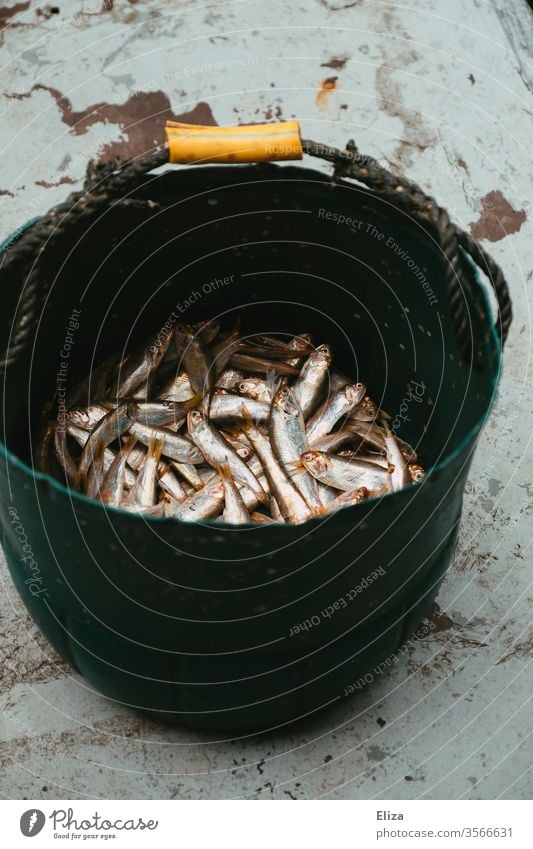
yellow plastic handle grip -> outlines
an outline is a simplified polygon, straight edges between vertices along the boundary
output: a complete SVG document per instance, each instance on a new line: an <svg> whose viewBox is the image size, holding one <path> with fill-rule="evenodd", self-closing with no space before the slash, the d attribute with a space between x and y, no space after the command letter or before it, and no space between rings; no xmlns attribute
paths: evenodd
<svg viewBox="0 0 533 849"><path fill-rule="evenodd" d="M303 159L299 121L226 127L194 125L167 121L166 128L170 162L186 164L219 163L244 163Z"/></svg>

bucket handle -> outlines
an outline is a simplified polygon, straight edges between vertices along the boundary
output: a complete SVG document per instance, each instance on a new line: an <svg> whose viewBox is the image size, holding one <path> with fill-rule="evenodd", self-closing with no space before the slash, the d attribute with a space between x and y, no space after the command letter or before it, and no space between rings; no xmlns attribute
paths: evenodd
<svg viewBox="0 0 533 849"><path fill-rule="evenodd" d="M469 326L468 307L462 288L464 278L475 295L473 276L465 273L464 253L486 274L497 300L497 314L493 326L503 349L512 320L512 308L508 285L499 266L477 241L450 221L449 214L416 184L383 168L374 157L361 155L351 140L343 150L300 138L301 152L333 163L335 177L355 179L370 188L395 206L409 213L412 218L435 234L446 261L445 268L450 312L461 351L466 361L478 368L482 367L482 353L473 349ZM44 299L44 294L38 269L38 261L48 242L69 227L74 216L79 220L99 212L110 204L129 205L133 200L127 197L138 188L140 179L151 170L169 163L169 149L161 148L139 160L122 162L89 162L83 191L70 194L66 201L53 208L22 235L11 247L3 269L20 267L22 273L29 255L34 257L19 297L9 346L0 362L1 370L17 362L28 342ZM474 298L482 319L486 319L478 301ZM135 201L136 204L150 205L152 201Z"/></svg>

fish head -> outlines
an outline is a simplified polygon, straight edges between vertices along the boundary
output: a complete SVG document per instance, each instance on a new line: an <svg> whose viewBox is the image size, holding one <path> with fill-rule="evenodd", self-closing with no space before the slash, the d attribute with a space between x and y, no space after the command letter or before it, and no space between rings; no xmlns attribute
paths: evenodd
<svg viewBox="0 0 533 849"><path fill-rule="evenodd" d="M409 471L413 482L420 482L424 478L426 473L424 469L421 465L417 464L410 464L409 467Z"/></svg>
<svg viewBox="0 0 533 849"><path fill-rule="evenodd" d="M330 367L333 358L331 348L328 344L323 344L317 348L312 356L318 360L326 363Z"/></svg>
<svg viewBox="0 0 533 849"><path fill-rule="evenodd" d="M258 381L252 378L250 378L240 382L237 387L238 393L246 395L247 393L256 389L258 385Z"/></svg>
<svg viewBox="0 0 533 849"><path fill-rule="evenodd" d="M246 462L252 457L254 452L252 447L246 445L242 443L235 443L233 446L238 456Z"/></svg>
<svg viewBox="0 0 533 849"><path fill-rule="evenodd" d="M347 400L354 405L358 404L363 400L366 390L366 386L362 383L359 382L354 384L348 384L344 390Z"/></svg>
<svg viewBox="0 0 533 849"><path fill-rule="evenodd" d="M360 503L367 499L369 495L369 490L365 487L361 487L355 490L343 493L337 499L337 504L347 506Z"/></svg>
<svg viewBox="0 0 533 849"><path fill-rule="evenodd" d="M302 333L292 339L289 344L289 349L298 353L299 352L303 353L303 354L312 352L312 335L309 333Z"/></svg>
<svg viewBox="0 0 533 849"><path fill-rule="evenodd" d="M300 415L300 408L290 387L283 385L275 393L272 403L272 407L276 409L284 412L289 415Z"/></svg>
<svg viewBox="0 0 533 849"><path fill-rule="evenodd" d="M375 402L369 396L365 396L362 401L362 406L367 414L376 417L379 411L379 410Z"/></svg>
<svg viewBox="0 0 533 849"><path fill-rule="evenodd" d="M84 429L90 424L90 417L87 411L81 408L76 408L68 411L65 416L66 422L70 425Z"/></svg>
<svg viewBox="0 0 533 849"><path fill-rule="evenodd" d="M203 413L197 409L193 409L188 412L187 419L187 426L190 433L192 433L205 421Z"/></svg>
<svg viewBox="0 0 533 849"><path fill-rule="evenodd" d="M131 421L135 421L138 417L140 413L140 406L135 400L131 400L126 403L126 412L127 416Z"/></svg>
<svg viewBox="0 0 533 849"><path fill-rule="evenodd" d="M320 476L326 473L331 464L328 455L323 452L314 450L305 452L301 456L301 460L310 473L314 476Z"/></svg>

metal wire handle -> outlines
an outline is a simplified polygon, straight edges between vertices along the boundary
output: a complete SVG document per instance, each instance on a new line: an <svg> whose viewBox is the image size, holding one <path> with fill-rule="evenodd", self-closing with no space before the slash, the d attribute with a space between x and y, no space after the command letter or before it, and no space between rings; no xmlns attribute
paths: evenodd
<svg viewBox="0 0 533 849"><path fill-rule="evenodd" d="M416 184L385 169L373 157L361 155L352 140L342 150L308 140L302 140L303 151L309 155L333 163L335 177L354 179L370 188L395 206L405 211L415 220L435 233L445 259L445 270L450 312L463 356L477 367L481 367L481 354L472 348L472 339L468 331L468 310L463 291L461 248L486 275L495 294L498 308L495 324L497 334L503 348L512 320L511 298L503 273L497 264L471 236L451 222L447 212L442 208ZM147 206L151 203L126 197L138 187L140 178L153 169L168 163L168 150L161 148L137 161L122 163L115 161L89 163L83 190L72 194L62 203L53 208L13 244L2 270L20 267L21 277L30 256L34 259L18 302L11 342L0 363L0 369L5 369L16 363L26 346L42 305L45 293L39 275L38 260L50 241L55 239L71 226L72 221L89 217L112 204L121 206L142 205ZM465 280L471 285L468 275Z"/></svg>

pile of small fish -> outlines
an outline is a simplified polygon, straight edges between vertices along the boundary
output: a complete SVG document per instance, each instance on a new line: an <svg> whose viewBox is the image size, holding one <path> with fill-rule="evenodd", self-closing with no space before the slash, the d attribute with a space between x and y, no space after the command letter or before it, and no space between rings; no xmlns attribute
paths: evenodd
<svg viewBox="0 0 533 849"><path fill-rule="evenodd" d="M67 398L66 412L47 422L35 448L35 466L66 481L67 485L110 506L144 514L171 516L188 521L219 519L232 524L299 523L420 481L425 474L412 447L392 433L387 424L390 417L367 395L364 383L354 383L332 365L332 351L326 343L315 348L310 334L304 333L292 338L270 335L240 336L239 327L224 332L216 321L164 327L156 336L130 353L109 357Z"/></svg>

